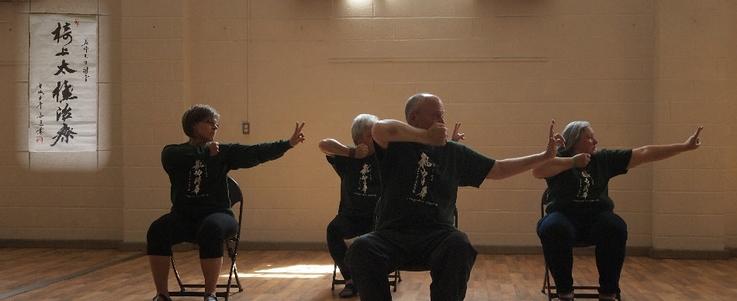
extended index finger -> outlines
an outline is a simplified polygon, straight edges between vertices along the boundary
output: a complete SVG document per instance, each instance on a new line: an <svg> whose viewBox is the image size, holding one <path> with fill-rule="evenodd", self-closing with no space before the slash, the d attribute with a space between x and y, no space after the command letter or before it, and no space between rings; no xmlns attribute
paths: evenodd
<svg viewBox="0 0 737 301"><path fill-rule="evenodd" d="M699 126L696 131L694 135L695 138L698 138L700 134L700 133L703 129L703 126Z"/></svg>
<svg viewBox="0 0 737 301"><path fill-rule="evenodd" d="M549 131L549 137L551 137L551 139L554 135L554 131L555 121L556 120L552 119L551 120Z"/></svg>

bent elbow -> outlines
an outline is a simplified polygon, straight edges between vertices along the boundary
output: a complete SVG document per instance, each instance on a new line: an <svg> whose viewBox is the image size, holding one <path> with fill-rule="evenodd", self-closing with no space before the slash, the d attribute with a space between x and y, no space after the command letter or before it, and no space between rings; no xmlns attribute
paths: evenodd
<svg viewBox="0 0 737 301"><path fill-rule="evenodd" d="M373 140L377 142L380 145L384 147L389 139L390 131L390 125L386 123L386 121L382 120L373 124L371 131Z"/></svg>

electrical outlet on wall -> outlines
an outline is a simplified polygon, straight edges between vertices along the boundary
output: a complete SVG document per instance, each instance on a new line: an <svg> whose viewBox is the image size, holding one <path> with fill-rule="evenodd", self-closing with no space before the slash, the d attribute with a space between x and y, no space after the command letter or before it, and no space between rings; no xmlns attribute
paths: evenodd
<svg viewBox="0 0 737 301"><path fill-rule="evenodd" d="M242 132L245 136L246 135L250 134L250 123L246 121L242 122Z"/></svg>

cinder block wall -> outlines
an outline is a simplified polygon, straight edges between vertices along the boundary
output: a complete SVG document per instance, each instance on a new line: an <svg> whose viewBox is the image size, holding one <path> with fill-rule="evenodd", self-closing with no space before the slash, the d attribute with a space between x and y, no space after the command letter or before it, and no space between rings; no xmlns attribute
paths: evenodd
<svg viewBox="0 0 737 301"><path fill-rule="evenodd" d="M210 103L222 112L220 141L249 143L288 138L296 121L306 121L307 142L272 163L232 173L244 187L247 198L244 240L257 242L322 244L325 226L337 210L338 179L315 146L318 140L327 136L350 142L349 125L356 113L369 112L384 118L403 118L403 101L414 92L429 91L445 99L448 123L462 122L469 146L498 159L541 151L546 143L546 122L555 117L560 129L570 120L591 120L602 147L616 148L683 141L700 124L706 125L702 150L636 169L610 183L618 212L629 222L630 246L670 250L719 251L737 247L737 154L734 134L737 90L737 10L731 2L697 1L377 1L226 0L214 1L71 0L0 3L0 30L4 42L0 56L2 99L18 112L0 122L7 130L7 143L0 145L0 165L10 172L0 175L0 239L121 241L134 244L143 242L148 224L168 209L168 182L158 160L162 145L184 141L179 122L182 111L194 103ZM27 128L27 13L65 11L98 14L100 33L100 147L94 155L28 154L25 140ZM479 189L463 189L459 196L460 224L477 246L524 247L539 245L534 230L544 183L525 174L501 181L488 181ZM241 121L250 121L251 134L241 135Z"/></svg>

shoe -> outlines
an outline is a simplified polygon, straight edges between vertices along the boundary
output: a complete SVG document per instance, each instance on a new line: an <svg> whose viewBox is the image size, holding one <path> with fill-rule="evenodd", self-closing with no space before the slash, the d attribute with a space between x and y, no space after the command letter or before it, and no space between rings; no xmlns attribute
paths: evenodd
<svg viewBox="0 0 737 301"><path fill-rule="evenodd" d="M210 293L212 294L206 294L204 297L204 301L216 301L218 300L216 296L217 295Z"/></svg>
<svg viewBox="0 0 737 301"><path fill-rule="evenodd" d="M563 301L573 301L574 299L574 294L572 293L567 293L565 294L561 294L558 296L558 300Z"/></svg>
<svg viewBox="0 0 737 301"><path fill-rule="evenodd" d="M172 301L170 297L162 294L159 294L153 298L152 301Z"/></svg>
<svg viewBox="0 0 737 301"><path fill-rule="evenodd" d="M347 284L346 284L344 288L340 291L339 296L341 298L350 298L355 296L359 293L358 292L357 288L351 283Z"/></svg>

